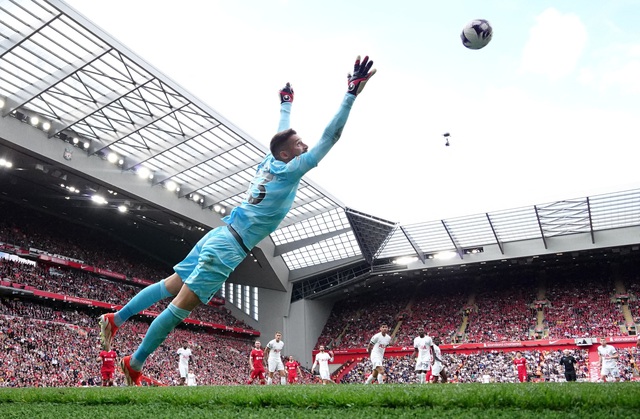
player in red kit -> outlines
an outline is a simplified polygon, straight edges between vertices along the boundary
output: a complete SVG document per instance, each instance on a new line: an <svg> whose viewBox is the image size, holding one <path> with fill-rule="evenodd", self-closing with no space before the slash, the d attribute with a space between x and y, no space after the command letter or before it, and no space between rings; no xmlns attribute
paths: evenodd
<svg viewBox="0 0 640 419"><path fill-rule="evenodd" d="M101 370L102 386L113 386L113 378L115 370L115 364L117 356L116 352L115 352L112 347L109 351L105 350L101 351L96 359L97 362L101 363Z"/></svg>
<svg viewBox="0 0 640 419"><path fill-rule="evenodd" d="M251 371L250 378L247 384L252 384L255 379L258 378L260 379L260 384L265 385L264 351L261 348L261 342L257 340L254 344L254 349L250 352L249 363Z"/></svg>
<svg viewBox="0 0 640 419"><path fill-rule="evenodd" d="M287 381L290 385L298 382L298 373L301 377L302 374L300 368L300 364L295 360L293 356L289 356L288 360L285 364L285 368L287 371Z"/></svg>
<svg viewBox="0 0 640 419"><path fill-rule="evenodd" d="M516 356L513 361L514 364L517 372L519 381L522 382L526 382L527 380L527 364L526 360L522 355L520 351L516 352Z"/></svg>

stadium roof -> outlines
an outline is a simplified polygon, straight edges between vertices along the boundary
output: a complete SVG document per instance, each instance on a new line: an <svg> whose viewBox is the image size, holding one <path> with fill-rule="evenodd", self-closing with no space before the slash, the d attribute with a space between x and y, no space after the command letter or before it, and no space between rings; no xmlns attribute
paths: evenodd
<svg viewBox="0 0 640 419"><path fill-rule="evenodd" d="M547 250L549 238L584 233L590 234L592 243L596 243L594 232L640 225L640 189L609 194L565 200L501 211L403 226L396 229L379 253L379 258L413 255L420 257L437 252L453 251L463 259L465 252L470 252L479 247L490 245L498 245L502 253L504 243L538 239Z"/></svg>
<svg viewBox="0 0 640 419"><path fill-rule="evenodd" d="M5 0L0 3L0 112L3 118L14 118L45 134L45 139L64 142L74 154L74 159L107 159L111 156L122 177L130 180L131 174L144 175L147 188L171 192L174 199L188 200L201 209L217 212L218 217L241 201L256 166L267 151L265 147L170 79L63 2L55 0ZM547 241L555 237L586 233L595 241L594 232L640 225L640 190L560 201L515 209L408 225L404 226L347 208L317 185L303 179L292 210L271 237L276 247L276 256L281 255L290 270L299 272L297 279L325 270L329 266L364 261L372 266L376 260L402 256L415 256L424 262L438 252L451 251L460 257L483 246L497 245L503 253L504 243L537 239L547 248ZM17 145L2 138L9 148Z"/></svg>

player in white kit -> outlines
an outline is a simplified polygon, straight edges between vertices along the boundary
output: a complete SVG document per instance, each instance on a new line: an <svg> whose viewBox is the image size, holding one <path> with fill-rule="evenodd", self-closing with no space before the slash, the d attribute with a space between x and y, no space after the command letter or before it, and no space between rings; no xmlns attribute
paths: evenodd
<svg viewBox="0 0 640 419"><path fill-rule="evenodd" d="M440 338L436 337L433 340L433 347L432 345L433 356L432 373L433 383L437 383L440 379L442 383L447 383L447 377L446 370L443 364L441 350L439 346L441 342Z"/></svg>
<svg viewBox="0 0 640 419"><path fill-rule="evenodd" d="M380 328L380 332L376 334L372 337L366 350L370 354L370 358L373 370L365 382L365 384L370 384L376 378L379 384L383 384L384 380L384 351L391 341L391 337L388 333L389 328L386 324L382 324Z"/></svg>
<svg viewBox="0 0 640 419"><path fill-rule="evenodd" d="M281 385L286 385L286 375L284 365L282 361L282 351L284 347L284 342L281 340L282 336L281 332L275 332L275 338L270 341L267 345L264 352L267 359L268 372L267 385L273 384L273 378L274 372L279 371Z"/></svg>
<svg viewBox="0 0 640 419"><path fill-rule="evenodd" d="M433 342L431 337L425 334L424 328L419 328L418 330L419 336L414 337L414 351L413 356L416 360L415 370L418 378L418 382L422 384L426 383L426 373L431 369L432 359L432 348Z"/></svg>
<svg viewBox="0 0 640 419"><path fill-rule="evenodd" d="M189 368L189 361L192 356L192 352L190 348L188 348L188 343L184 342L182 347L177 350L177 354L179 355L179 363L178 367L180 376L180 386L186 385L186 381L188 376Z"/></svg>
<svg viewBox="0 0 640 419"><path fill-rule="evenodd" d="M600 339L601 345L597 349L599 357L599 362L601 369L601 379L606 382L608 377L613 378L616 382L619 381L620 377L617 361L619 355L614 346L607 344L606 339L604 337Z"/></svg>
<svg viewBox="0 0 640 419"><path fill-rule="evenodd" d="M316 355L315 360L312 366L311 371L312 373L315 369L315 365L319 365L319 372L323 385L325 385L328 383L333 383L330 377L330 372L328 363L333 362L334 358L334 353L331 351L325 353L325 348L322 344L319 348L319 352Z"/></svg>
<svg viewBox="0 0 640 419"><path fill-rule="evenodd" d="M189 386L197 386L196 376L192 369L187 375L186 385Z"/></svg>

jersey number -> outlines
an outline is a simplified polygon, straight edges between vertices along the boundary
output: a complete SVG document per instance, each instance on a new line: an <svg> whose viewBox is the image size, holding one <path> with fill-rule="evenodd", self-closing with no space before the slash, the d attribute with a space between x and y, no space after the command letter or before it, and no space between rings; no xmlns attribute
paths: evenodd
<svg viewBox="0 0 640 419"><path fill-rule="evenodd" d="M256 185L259 192L257 197L254 197L250 190L249 195L247 201L250 205L251 204L255 205L259 203L265 198L266 194L266 189L265 185L273 179L273 174L267 172L263 174L262 180Z"/></svg>

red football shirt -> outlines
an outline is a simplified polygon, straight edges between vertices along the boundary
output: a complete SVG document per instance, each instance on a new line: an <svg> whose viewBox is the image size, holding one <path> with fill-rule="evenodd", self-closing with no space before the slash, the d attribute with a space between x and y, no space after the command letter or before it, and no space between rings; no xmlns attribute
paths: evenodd
<svg viewBox="0 0 640 419"><path fill-rule="evenodd" d="M117 356L116 352L112 350L110 351L104 351L104 350L100 352L99 356L102 360L102 365L101 370L108 371L115 371L115 363Z"/></svg>
<svg viewBox="0 0 640 419"><path fill-rule="evenodd" d="M523 357L519 358L514 358L513 363L517 366L518 372L526 371L526 359Z"/></svg>
<svg viewBox="0 0 640 419"><path fill-rule="evenodd" d="M289 375L294 375L297 373L297 369L299 365L300 364L296 361L289 361L285 363L285 367L287 370Z"/></svg>
<svg viewBox="0 0 640 419"><path fill-rule="evenodd" d="M264 351L261 349L253 349L251 352L250 356L252 360L253 367L257 370L264 369Z"/></svg>

